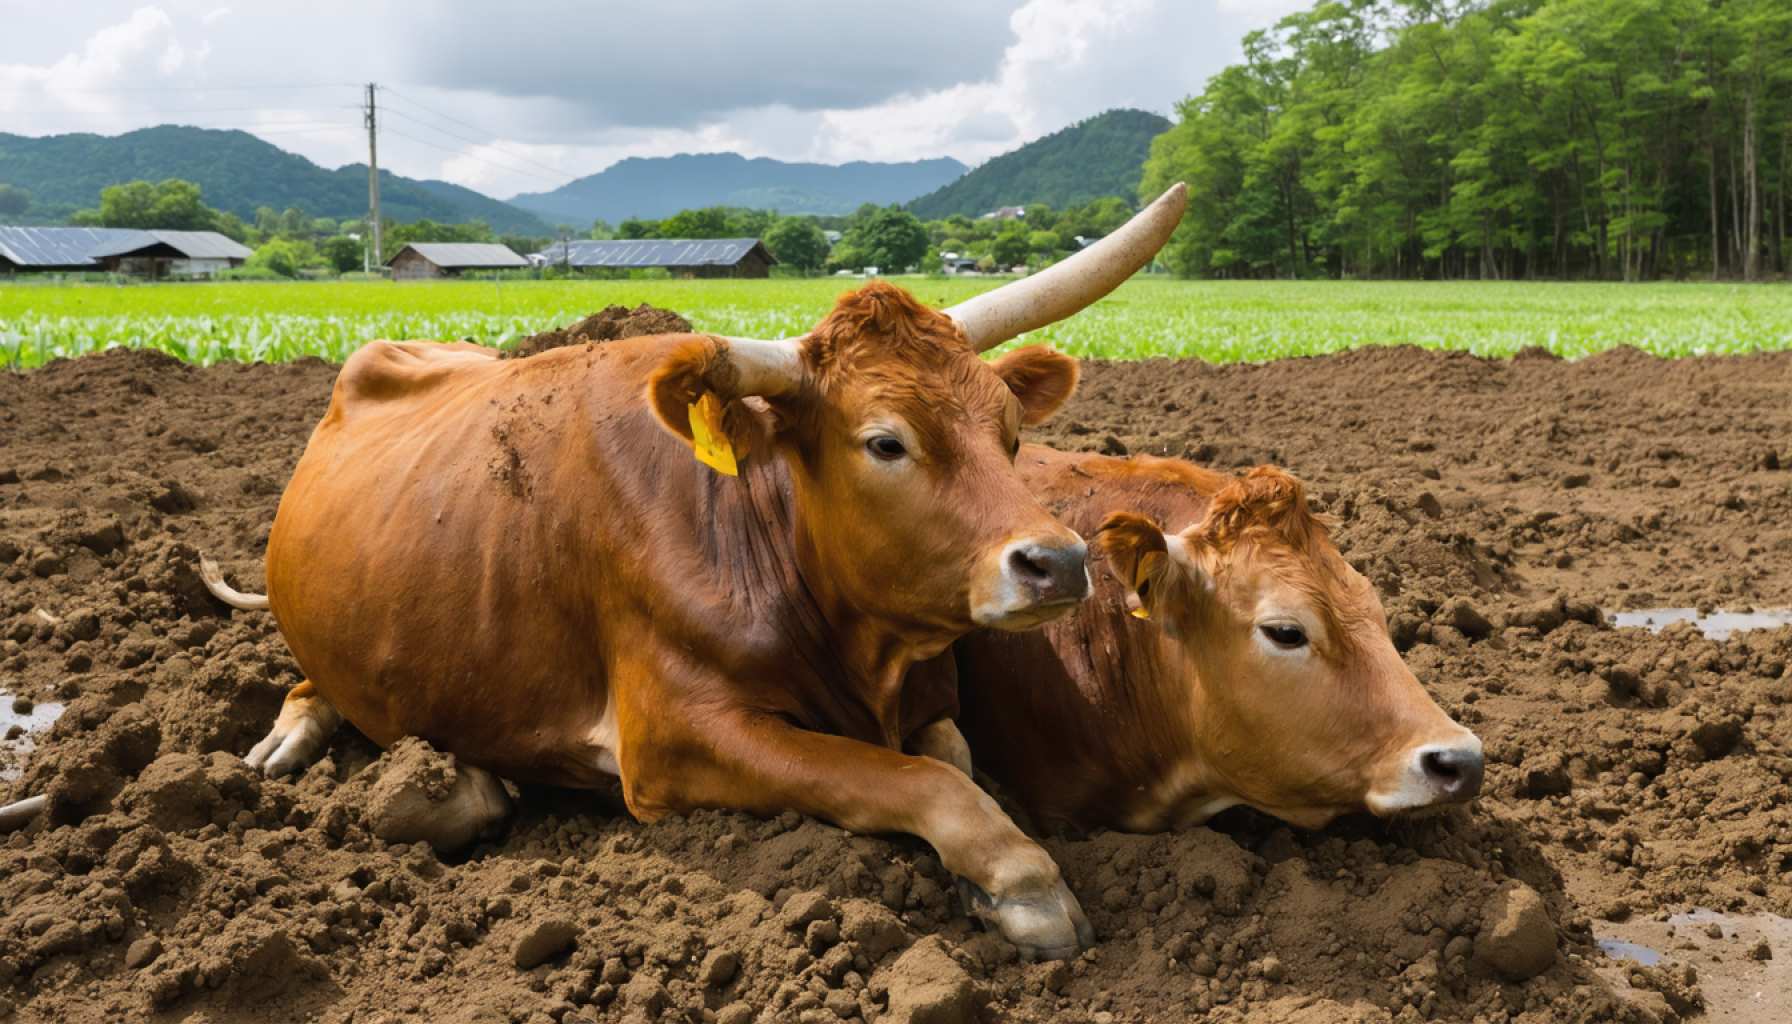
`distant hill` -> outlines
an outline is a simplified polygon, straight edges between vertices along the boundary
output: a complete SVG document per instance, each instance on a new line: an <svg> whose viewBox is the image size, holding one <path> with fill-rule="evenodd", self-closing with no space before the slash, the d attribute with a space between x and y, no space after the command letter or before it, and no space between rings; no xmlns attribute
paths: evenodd
<svg viewBox="0 0 1792 1024"><path fill-rule="evenodd" d="M601 172L573 181L550 192L518 194L509 201L550 221L584 224L599 218L615 223L630 217L663 218L683 210L719 205L775 210L789 214L846 214L867 202L886 205L906 202L963 175L967 167L951 157L900 163L853 162L841 165L791 163L765 158L746 158L732 152L624 159Z"/></svg>
<svg viewBox="0 0 1792 1024"><path fill-rule="evenodd" d="M34 138L0 133L0 181L29 190L33 202L26 219L40 222L64 218L75 209L97 207L101 188L136 179L182 178L200 184L207 204L252 220L257 206L297 207L312 215L343 219L364 216L367 208L367 166L352 164L330 171L246 132L165 125L112 136L77 133ZM381 171L382 215L402 223L422 219L450 222L483 220L497 232L548 235L552 228L532 214L469 189L441 181L420 181Z"/></svg>
<svg viewBox="0 0 1792 1024"><path fill-rule="evenodd" d="M1117 109L1092 117L992 159L949 184L908 204L910 211L926 221L958 214L974 216L1002 206L1045 203L1059 209L1105 196L1121 196L1134 201L1151 140L1172 125L1166 118L1139 109Z"/></svg>

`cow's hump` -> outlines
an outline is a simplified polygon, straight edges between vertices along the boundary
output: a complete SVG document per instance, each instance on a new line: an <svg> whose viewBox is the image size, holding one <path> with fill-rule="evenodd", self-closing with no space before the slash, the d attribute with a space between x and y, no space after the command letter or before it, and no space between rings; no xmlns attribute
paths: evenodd
<svg viewBox="0 0 1792 1024"><path fill-rule="evenodd" d="M373 341L356 351L344 365L338 379L336 402L347 407L414 398L470 371L497 365L498 354L494 349L464 342L401 341Z"/></svg>

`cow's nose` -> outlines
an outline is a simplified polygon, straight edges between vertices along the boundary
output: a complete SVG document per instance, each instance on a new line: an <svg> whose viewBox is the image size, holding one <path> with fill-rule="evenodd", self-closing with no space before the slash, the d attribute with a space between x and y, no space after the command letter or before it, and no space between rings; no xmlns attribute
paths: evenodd
<svg viewBox="0 0 1792 1024"><path fill-rule="evenodd" d="M1007 559L1007 569L1010 576L1025 587L1041 603L1083 600L1089 593L1090 583L1086 565L1087 545L1079 539L1071 543L1028 541L1015 544L1010 548Z"/></svg>
<svg viewBox="0 0 1792 1024"><path fill-rule="evenodd" d="M1444 747L1425 750L1420 754L1419 763L1426 780L1451 801L1468 801L1480 791L1484 774L1484 758L1481 750L1476 747Z"/></svg>

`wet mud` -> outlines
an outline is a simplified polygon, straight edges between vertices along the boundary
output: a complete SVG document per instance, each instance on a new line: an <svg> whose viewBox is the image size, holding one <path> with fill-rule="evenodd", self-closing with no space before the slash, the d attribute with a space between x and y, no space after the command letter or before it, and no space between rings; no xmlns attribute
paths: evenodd
<svg viewBox="0 0 1792 1024"><path fill-rule="evenodd" d="M1792 608L1792 356L1663 361L1624 350L1573 363L1388 349L1246 367L1173 362L1087 365L1079 398L1033 437L1066 448L1179 455L1222 468L1276 462L1299 474L1340 525L1339 546L1380 588L1399 647L1442 705L1487 741L1488 786L1475 805L1413 820L1348 819L1309 833L1239 808L1181 834L1044 836L1095 926L1099 945L1070 963L1029 964L963 917L950 877L916 840L851 835L811 820L713 813L639 826L613 794L527 789L509 826L453 857L383 837L375 792L406 771L442 771L416 751L391 758L345 727L316 766L297 779L263 780L239 759L265 732L297 671L266 613L231 612L208 597L194 572L200 550L220 560L239 589L260 590L260 558L281 489L327 400L335 369L320 362L197 369L151 353L113 352L0 379L0 686L13 719L62 704L25 757L21 734L0 745L0 797L48 796L47 815L0 840L0 1019L35 1021L868 1021L1516 1021L1779 1020L1746 1003L1747 979L1792 956L1774 940L1698 940L1692 950L1649 930L1692 912L1792 916L1791 627L1706 635L1691 622L1615 629L1607 610ZM1662 954L1655 965L1607 955L1600 942L1627 941Z"/></svg>

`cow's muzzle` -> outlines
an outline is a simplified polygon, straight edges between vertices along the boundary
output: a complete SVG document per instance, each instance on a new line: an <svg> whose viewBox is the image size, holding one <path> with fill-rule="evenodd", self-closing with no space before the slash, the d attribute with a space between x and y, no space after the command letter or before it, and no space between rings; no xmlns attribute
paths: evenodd
<svg viewBox="0 0 1792 1024"><path fill-rule="evenodd" d="M1090 594L1091 583L1087 568L1087 545L1073 533L1063 537L1030 538L1012 542L1001 551L994 569L995 580L973 607L973 617L979 625L1010 630L1032 628L1063 614Z"/></svg>
<svg viewBox="0 0 1792 1024"><path fill-rule="evenodd" d="M1394 779L1386 787L1369 793L1365 801L1372 812L1383 815L1441 805L1467 802L1479 794L1484 778L1484 757L1482 744L1478 737L1464 730L1459 738L1423 744L1406 750Z"/></svg>

